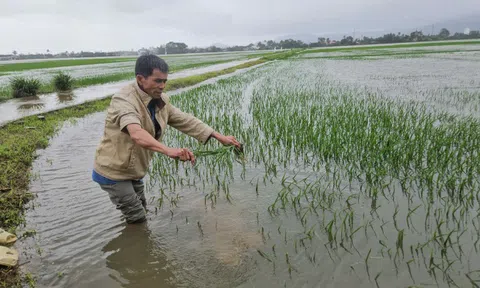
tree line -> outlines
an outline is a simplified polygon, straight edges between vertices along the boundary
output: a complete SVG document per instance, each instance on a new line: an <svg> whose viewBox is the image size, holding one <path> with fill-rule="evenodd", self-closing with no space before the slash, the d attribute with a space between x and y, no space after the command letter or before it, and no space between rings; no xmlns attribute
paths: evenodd
<svg viewBox="0 0 480 288"><path fill-rule="evenodd" d="M462 33L458 33L451 34L448 29L442 28L438 34L432 35L433 34L426 35L421 31L414 31L409 34L396 33L388 33L378 37L369 37L355 38L351 36L345 36L339 40L334 40L324 37L319 37L316 42L306 43L300 40L289 39L278 41L268 40L246 45L239 45L227 47L218 47L213 45L208 47L188 47L188 45L182 42L170 42L156 47L142 48L138 50L105 52L89 52L91 51L70 52L66 51L61 53L53 54L48 50L44 53L28 54L22 54L15 51L8 55L0 55L0 59L30 59L53 58L71 58L94 57L125 56L135 56L143 54L155 54L159 55L172 54L198 53L217 52L249 51L262 50L272 50L334 46L384 44L430 41L480 39L480 30L472 30L468 34Z"/></svg>
<svg viewBox="0 0 480 288"><path fill-rule="evenodd" d="M200 53L207 52L243 51L258 50L271 50L282 49L309 48L331 46L361 45L378 44L387 44L411 42L431 41L480 39L480 30L474 30L469 32L469 34L461 33L456 33L452 35L448 29L442 28L438 34L434 35L424 35L422 31L414 31L409 34L396 33L388 33L376 38L372 37L354 38L351 36L345 36L339 40L332 40L329 38L319 37L316 42L306 43L300 40L289 39L283 40L277 42L272 40L258 42L243 46L235 46L223 48L212 46L205 48L189 48L185 43L171 42L161 46L148 48L143 48L138 52L143 53L164 54Z"/></svg>

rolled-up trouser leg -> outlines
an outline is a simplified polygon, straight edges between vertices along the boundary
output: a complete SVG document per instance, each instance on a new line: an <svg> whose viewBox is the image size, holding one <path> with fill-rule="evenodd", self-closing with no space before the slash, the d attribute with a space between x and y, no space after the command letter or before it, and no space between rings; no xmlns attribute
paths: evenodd
<svg viewBox="0 0 480 288"><path fill-rule="evenodd" d="M146 220L146 215L142 201L141 196L138 195L132 181L120 181L115 184L107 185L100 185L104 191L108 192L111 202L115 205L117 209L121 211L125 218L127 223L142 222Z"/></svg>

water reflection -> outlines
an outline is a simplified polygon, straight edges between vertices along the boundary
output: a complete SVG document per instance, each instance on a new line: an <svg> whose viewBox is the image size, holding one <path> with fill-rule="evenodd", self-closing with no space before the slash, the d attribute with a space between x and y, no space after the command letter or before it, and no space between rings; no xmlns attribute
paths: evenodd
<svg viewBox="0 0 480 288"><path fill-rule="evenodd" d="M110 275L111 278L120 283L122 287L176 287L171 267L167 262L166 255L158 247L158 243L156 243L151 232L145 222L141 224L127 225L120 235L108 243L101 251L105 253L111 253L106 259L106 266L120 275L121 279L117 279L115 275Z"/></svg>
<svg viewBox="0 0 480 288"><path fill-rule="evenodd" d="M68 91L64 92L58 92L57 94L57 98L59 103L66 103L72 101L74 99L74 95L73 91Z"/></svg>
<svg viewBox="0 0 480 288"><path fill-rule="evenodd" d="M41 103L42 102L38 103L28 103L22 104L18 106L18 110L22 111L23 110L35 110L42 109L45 105L45 103Z"/></svg>
<svg viewBox="0 0 480 288"><path fill-rule="evenodd" d="M40 99L41 98L37 95L33 96L29 96L17 98L15 98L13 99L19 102L26 102L39 101Z"/></svg>

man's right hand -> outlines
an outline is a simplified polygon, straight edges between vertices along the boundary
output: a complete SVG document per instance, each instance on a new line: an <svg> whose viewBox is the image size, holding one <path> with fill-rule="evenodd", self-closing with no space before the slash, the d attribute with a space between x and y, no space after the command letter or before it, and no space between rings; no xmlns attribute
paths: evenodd
<svg viewBox="0 0 480 288"><path fill-rule="evenodd" d="M195 163L195 157L194 155L189 149L185 148L168 148L166 155L169 157L174 159L178 159L182 161L191 161L192 165L196 164Z"/></svg>
<svg viewBox="0 0 480 288"><path fill-rule="evenodd" d="M195 159L194 155L191 151L186 148L170 148L164 145L151 136L148 132L141 128L141 126L137 124L129 124L127 127L128 132L134 142L138 145L144 148L167 155L169 157L175 159L179 159L182 161L190 161L195 165Z"/></svg>

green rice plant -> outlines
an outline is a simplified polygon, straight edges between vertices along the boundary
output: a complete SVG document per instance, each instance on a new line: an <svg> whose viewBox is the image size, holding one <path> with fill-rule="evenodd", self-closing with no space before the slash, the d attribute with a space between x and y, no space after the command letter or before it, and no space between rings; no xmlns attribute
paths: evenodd
<svg viewBox="0 0 480 288"><path fill-rule="evenodd" d="M20 98L30 96L36 96L38 91L40 88L41 84L39 80L34 78L30 79L25 78L21 77L13 77L10 82L11 91L14 98Z"/></svg>
<svg viewBox="0 0 480 288"><path fill-rule="evenodd" d="M371 249L370 249L365 259L365 263L366 271L369 278L370 276L369 269L368 260L370 259Z"/></svg>
<svg viewBox="0 0 480 288"><path fill-rule="evenodd" d="M52 81L56 91L69 91L73 88L74 82L74 80L72 76L61 71L59 73L55 75Z"/></svg>
<svg viewBox="0 0 480 288"><path fill-rule="evenodd" d="M270 256L269 256L264 252L259 249L257 249L257 251L261 257L262 257L268 261L269 262L273 262Z"/></svg>
<svg viewBox="0 0 480 288"><path fill-rule="evenodd" d="M334 262L334 257L343 257L337 250L339 245L356 261L368 265L368 258L363 258L369 248L358 251L355 243L370 242L380 248L382 255L388 255L397 271L401 271L399 256L405 257L404 248L409 247L414 261L406 263L426 264L419 274L431 272L432 279L439 270L443 273L445 283L458 280L454 275L465 269L460 265L463 251L474 251L469 239L480 239L474 218L479 212L479 151L480 122L473 117L459 117L432 109L420 102L389 98L363 88L353 87L328 78L320 68L324 60L289 60L267 65L250 72L171 97L171 102L227 134L236 135L248 148L248 159L236 164L231 148L220 147L213 141L202 147L192 139L174 130L168 132L164 142L172 146L191 147L198 157L197 166L174 166L168 157L156 156L150 174L157 184L174 189L189 181L196 183L197 189L207 200L218 196L221 191L235 204L237 197L228 187L235 182L254 186L257 193L241 197L256 197L255 216L264 208L270 217L279 219L282 224L274 224L281 238L281 226L294 220L299 227L290 229L300 231L301 238L294 237L294 232L284 233L282 243L287 251L303 252L297 248L322 247ZM262 240L269 242L265 232L270 230L269 224L262 224ZM242 179L244 169L253 174L252 179ZM262 179L266 193L259 193L259 185ZM295 257L310 257L307 251ZM416 225L423 217L425 225ZM272 246L272 250L280 251L280 247ZM428 235L426 240L417 235ZM432 255L422 255L431 250ZM356 233L363 228L365 233ZM442 97L449 98L446 92Z"/></svg>

